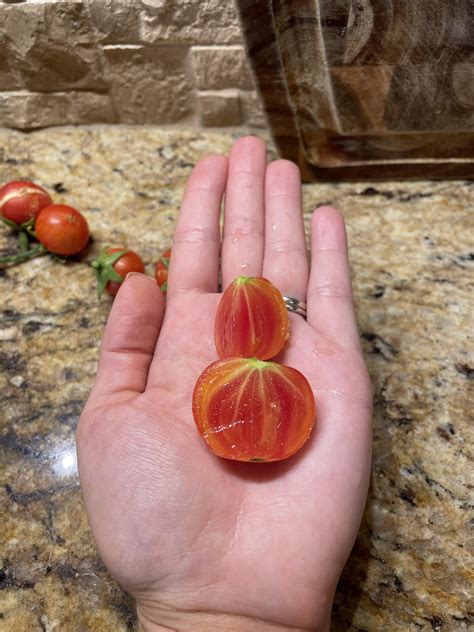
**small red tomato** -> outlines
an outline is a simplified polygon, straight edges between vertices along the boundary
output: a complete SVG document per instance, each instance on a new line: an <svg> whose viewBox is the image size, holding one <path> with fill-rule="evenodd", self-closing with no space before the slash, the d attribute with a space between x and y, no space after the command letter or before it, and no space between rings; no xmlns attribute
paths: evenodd
<svg viewBox="0 0 474 632"><path fill-rule="evenodd" d="M167 287L168 271L171 254L171 249L167 249L163 254L158 261L156 267L155 274L155 278L162 291L165 292L167 291Z"/></svg>
<svg viewBox="0 0 474 632"><path fill-rule="evenodd" d="M222 295L217 311L215 323L215 342L218 354L222 357L254 357L264 360L274 357L281 351L289 335L289 319L285 303L279 290L267 279L241 276L233 281Z"/></svg>
<svg viewBox="0 0 474 632"><path fill-rule="evenodd" d="M266 362L253 358L230 358L218 360L207 367L197 380L193 394L193 415L200 435L217 456L240 461L274 461L288 458L300 449L309 437L315 421L316 412L313 392L305 377L296 369L270 362Z"/></svg>
<svg viewBox="0 0 474 632"><path fill-rule="evenodd" d="M36 220L35 227L35 234L37 238L50 252L64 256L74 255L82 251L85 247L89 239L90 234L87 222L83 215L70 206L59 204L47 206L41 211Z"/></svg>
<svg viewBox="0 0 474 632"><path fill-rule="evenodd" d="M113 264L113 269L123 280L129 272L135 272L144 273L145 271L144 264L140 256L133 251L119 247L106 248L106 254L111 255L126 250L126 253L119 257ZM113 280L109 280L105 288L107 292L112 295L116 295L121 285L121 282Z"/></svg>
<svg viewBox="0 0 474 632"><path fill-rule="evenodd" d="M0 215L4 218L19 225L24 223L33 218L37 217L42 210L53 203L52 199L48 193L41 187L31 182L25 181L12 181L0 188Z"/></svg>

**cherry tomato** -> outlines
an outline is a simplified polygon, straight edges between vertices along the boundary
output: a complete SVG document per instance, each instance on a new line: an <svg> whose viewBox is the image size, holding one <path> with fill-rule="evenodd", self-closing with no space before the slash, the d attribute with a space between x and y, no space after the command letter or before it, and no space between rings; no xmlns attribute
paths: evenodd
<svg viewBox="0 0 474 632"><path fill-rule="evenodd" d="M166 292L167 288L167 284L169 263L171 255L171 249L167 249L163 254L158 261L156 267L155 274L155 278L162 291Z"/></svg>
<svg viewBox="0 0 474 632"><path fill-rule="evenodd" d="M217 456L240 461L274 461L288 458L300 449L309 437L315 421L316 411L312 389L304 376L296 369L270 362L266 362L253 358L230 358L218 360L207 367L198 379L193 392L193 416L200 435Z"/></svg>
<svg viewBox="0 0 474 632"><path fill-rule="evenodd" d="M281 351L289 335L289 319L285 303L281 294L275 286L266 279L242 276L235 279L224 292L218 307L215 323L215 344L220 357L254 357L264 360L274 357Z"/></svg>
<svg viewBox="0 0 474 632"><path fill-rule="evenodd" d="M35 227L35 233L37 238L49 251L59 255L66 256L77 254L84 249L89 239L90 234L87 222L83 215L70 206L59 204L47 206L41 211L36 220Z"/></svg>
<svg viewBox="0 0 474 632"><path fill-rule="evenodd" d="M129 272L135 272L144 273L145 271L144 264L140 256L132 250L127 250L125 254L118 258L113 264L113 269L123 280ZM121 285L119 281L110 280L105 287L107 292L112 295L116 295ZM127 249L118 247L106 248L106 254L110 255Z"/></svg>
<svg viewBox="0 0 474 632"><path fill-rule="evenodd" d="M24 223L33 218L37 217L42 210L53 203L52 199L48 193L41 187L29 181L12 181L0 188L0 215L4 218L19 225Z"/></svg>

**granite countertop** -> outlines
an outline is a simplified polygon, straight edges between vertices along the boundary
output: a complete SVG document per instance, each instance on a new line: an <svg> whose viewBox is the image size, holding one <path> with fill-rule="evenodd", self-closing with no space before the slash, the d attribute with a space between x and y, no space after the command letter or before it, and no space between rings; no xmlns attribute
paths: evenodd
<svg viewBox="0 0 474 632"><path fill-rule="evenodd" d="M467 417L472 406L473 349L468 335L472 305L474 183L445 181L314 184L304 186L304 207L307 221L314 205L328 203L340 207L347 220L357 311L366 357L375 386L374 444L372 485L361 532L343 576L334 609L333 630L427 630L452 631L472 629L474 608L469 557L474 547L470 528L469 499L472 494L472 428ZM87 524L78 483L74 443L75 426L93 379L100 337L111 301L98 302L89 267L77 261L62 265L46 257L0 272L0 372L1 462L3 466L0 595L0 628L11 631L121 631L134 628L133 601L110 579L98 557ZM169 245L183 187L194 162L207 151L227 151L236 135L153 128L110 127L106 128L56 128L25 134L0 129L0 182L30 178L55 193L55 199L78 207L87 217L95 239L90 255L106 243L125 244L142 253L150 273L157 256ZM6 252L15 245L6 229L0 229L0 251Z"/></svg>

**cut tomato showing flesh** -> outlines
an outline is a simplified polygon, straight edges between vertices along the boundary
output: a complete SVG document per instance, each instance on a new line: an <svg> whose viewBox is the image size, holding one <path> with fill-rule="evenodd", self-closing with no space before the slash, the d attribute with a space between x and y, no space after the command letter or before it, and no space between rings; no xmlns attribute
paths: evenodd
<svg viewBox="0 0 474 632"><path fill-rule="evenodd" d="M275 461L288 458L300 449L309 437L315 422L316 412L314 396L310 385L304 376L296 369L271 362L266 362L253 358L229 358L219 360L207 367L198 379L193 392L193 416L200 435L217 456L240 461Z"/></svg>

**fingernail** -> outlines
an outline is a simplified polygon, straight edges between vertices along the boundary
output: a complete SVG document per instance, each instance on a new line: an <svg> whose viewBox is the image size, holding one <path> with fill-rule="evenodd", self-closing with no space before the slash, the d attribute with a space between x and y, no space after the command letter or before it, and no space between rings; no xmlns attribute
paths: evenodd
<svg viewBox="0 0 474 632"><path fill-rule="evenodd" d="M155 278L143 273L137 272L130 272L126 274L125 281L134 276L142 277L148 279L154 283L157 284L157 282Z"/></svg>

